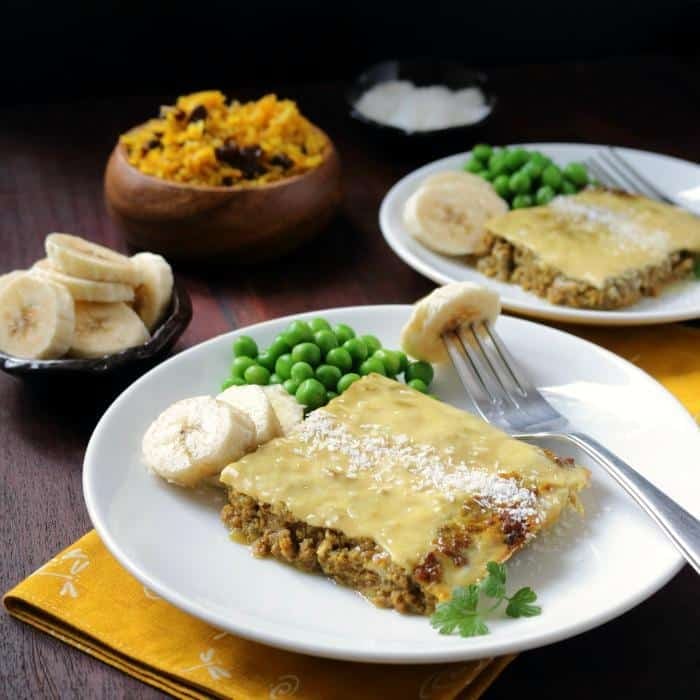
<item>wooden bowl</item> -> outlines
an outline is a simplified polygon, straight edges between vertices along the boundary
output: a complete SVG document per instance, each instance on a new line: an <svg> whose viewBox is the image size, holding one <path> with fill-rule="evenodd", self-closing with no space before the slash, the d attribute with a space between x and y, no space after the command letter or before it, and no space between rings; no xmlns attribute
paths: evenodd
<svg viewBox="0 0 700 700"><path fill-rule="evenodd" d="M174 182L144 174L129 163L125 147L119 142L111 154L105 173L105 197L110 214L125 233L128 243L134 247L159 253L170 259L203 262L250 262L278 256L291 250L321 231L330 221L341 201L340 162L333 144L329 140L323 162L315 169L280 181L256 187L225 187L201 186Z"/></svg>

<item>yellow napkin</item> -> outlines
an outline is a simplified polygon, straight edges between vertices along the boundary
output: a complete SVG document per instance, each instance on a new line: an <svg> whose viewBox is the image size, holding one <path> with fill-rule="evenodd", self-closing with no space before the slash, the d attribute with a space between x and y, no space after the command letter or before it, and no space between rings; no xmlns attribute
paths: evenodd
<svg viewBox="0 0 700 700"><path fill-rule="evenodd" d="M4 597L4 604L12 615L128 673L179 698L217 697L256 700L290 697L303 700L364 698L446 700L458 697L476 700L513 657L506 657L455 664L398 666L364 664L327 660L279 650L229 635L175 608L139 583L116 562L93 530L27 578Z"/></svg>
<svg viewBox="0 0 700 700"><path fill-rule="evenodd" d="M403 666L371 665L325 660L274 649L226 634L176 609L147 590L116 563L93 530L42 567L6 595L3 602L11 614L156 687L180 698L225 697L235 700L292 697L304 700L362 698L444 700L459 697L463 700L476 700L511 660L513 656L449 665L425 665ZM630 329L583 329L579 327L567 329L613 350L652 374L683 402L695 418L700 418L700 330L679 325Z"/></svg>
<svg viewBox="0 0 700 700"><path fill-rule="evenodd" d="M589 340L608 349L640 367L664 385L688 410L696 421L700 422L700 329L681 325L657 325L633 328L595 328L567 327L566 330Z"/></svg>

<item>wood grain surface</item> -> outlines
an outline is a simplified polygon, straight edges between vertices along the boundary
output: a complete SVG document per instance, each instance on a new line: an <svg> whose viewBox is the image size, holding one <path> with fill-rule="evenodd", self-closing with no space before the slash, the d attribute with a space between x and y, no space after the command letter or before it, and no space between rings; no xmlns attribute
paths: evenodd
<svg viewBox="0 0 700 700"><path fill-rule="evenodd" d="M182 349L238 326L300 311L357 304L411 302L433 286L390 253L379 232L376 213L383 195L396 179L437 154L385 147L348 118L342 84L223 86L226 91L241 98L256 97L270 90L298 100L303 110L335 139L343 165L344 199L340 215L319 238L282 260L248 267L211 269L178 267L192 297L195 319L177 347ZM494 71L492 77L501 102L493 120L475 138L496 143L527 141L588 141L644 148L700 161L698 59L650 58L555 66L522 66ZM124 250L121 234L106 215L101 184L106 161L119 133L151 116L173 94L4 108L0 113L0 272L27 266L42 255L43 236L54 230L76 233ZM0 375L0 503L1 589L5 591L91 527L81 493L81 463L90 432L114 393L89 390L61 395L30 390L20 382ZM521 697L588 699L597 697L685 699L700 697L700 585L687 566L673 581L641 606L603 627L559 644L521 654L486 694L487 700ZM152 698L162 694L75 650L0 613L0 696L10 698ZM204 84L182 86L183 91L210 86ZM473 143L462 143L455 150L468 149Z"/></svg>

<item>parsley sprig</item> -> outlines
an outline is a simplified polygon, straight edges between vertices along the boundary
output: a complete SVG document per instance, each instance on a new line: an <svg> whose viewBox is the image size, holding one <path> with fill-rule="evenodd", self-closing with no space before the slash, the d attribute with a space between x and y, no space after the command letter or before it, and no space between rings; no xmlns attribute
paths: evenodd
<svg viewBox="0 0 700 700"><path fill-rule="evenodd" d="M498 608L503 602L507 602L505 614L514 618L535 616L541 614L541 607L534 604L537 599L536 593L529 587L522 587L510 597L506 595L506 566L492 561L487 564L488 576L479 584L473 584L454 590L452 598L447 602L439 604L430 619L431 625L442 634L451 634L456 630L463 637L478 636L488 634L489 629L483 618ZM495 601L489 607L479 606L481 593Z"/></svg>

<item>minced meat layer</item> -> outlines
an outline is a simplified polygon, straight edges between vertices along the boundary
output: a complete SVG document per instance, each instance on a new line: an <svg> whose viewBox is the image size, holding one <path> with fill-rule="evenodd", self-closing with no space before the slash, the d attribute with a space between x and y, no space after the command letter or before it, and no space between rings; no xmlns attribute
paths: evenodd
<svg viewBox="0 0 700 700"><path fill-rule="evenodd" d="M349 538L337 530L312 526L296 520L283 504L262 504L242 493L229 489L229 503L222 509L222 519L228 528L252 547L254 555L261 557L271 557L305 571L322 573L339 583L354 588L379 607L393 608L403 613L430 614L435 608L436 598L422 589L417 581L402 568L393 563L387 553L370 538Z"/></svg>

